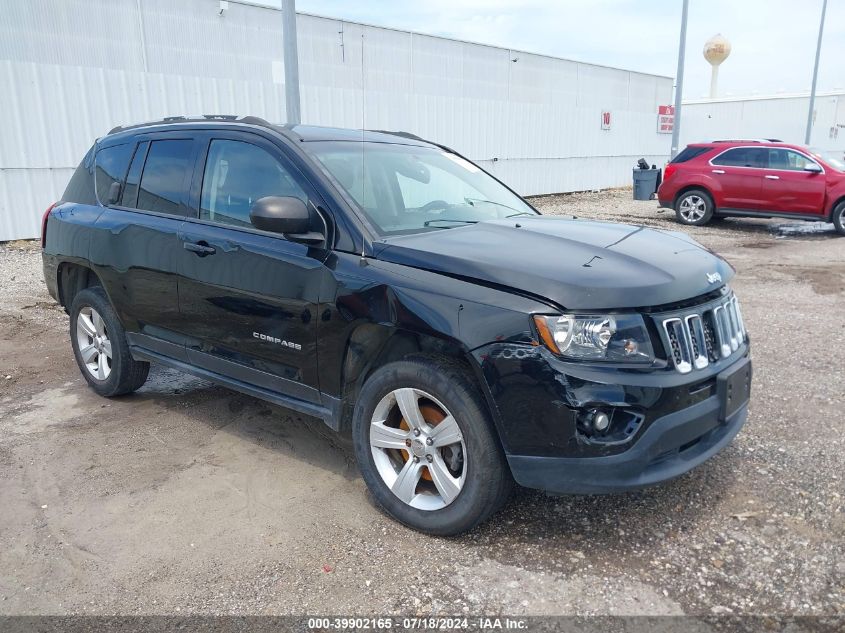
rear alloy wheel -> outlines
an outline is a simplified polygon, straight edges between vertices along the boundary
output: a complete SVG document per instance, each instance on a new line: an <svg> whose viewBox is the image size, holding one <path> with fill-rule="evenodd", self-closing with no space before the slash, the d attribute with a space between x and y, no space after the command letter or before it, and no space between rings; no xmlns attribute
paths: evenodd
<svg viewBox="0 0 845 633"><path fill-rule="evenodd" d="M131 355L123 328L109 300L102 287L90 287L79 292L73 300L70 311L70 332L73 351L82 374L88 383L98 394L108 397L130 393L144 384L149 371L149 363L134 360Z"/></svg>
<svg viewBox="0 0 845 633"><path fill-rule="evenodd" d="M91 376L100 381L104 381L109 377L112 367L112 346L107 329L101 315L93 307L85 306L80 310L76 320L76 329L77 345L84 368L88 371Z"/></svg>
<svg viewBox="0 0 845 633"><path fill-rule="evenodd" d="M698 190L690 190L681 195L676 202L676 215L679 222L687 225L700 226L708 223L713 215L713 204L711 199L705 192Z"/></svg>
<svg viewBox="0 0 845 633"><path fill-rule="evenodd" d="M364 480L377 504L393 518L416 530L440 536L454 535L471 529L490 516L507 500L513 485L509 468L494 432L487 406L467 368L457 360L419 355L385 365L375 371L365 382L357 399L352 423L355 454Z"/></svg>
<svg viewBox="0 0 845 633"><path fill-rule="evenodd" d="M833 211L832 218L833 223L838 233L845 236L845 201L839 203Z"/></svg>

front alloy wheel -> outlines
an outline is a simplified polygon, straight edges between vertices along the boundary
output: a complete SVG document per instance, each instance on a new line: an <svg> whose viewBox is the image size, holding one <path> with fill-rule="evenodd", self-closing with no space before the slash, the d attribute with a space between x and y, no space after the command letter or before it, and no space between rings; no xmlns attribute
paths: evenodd
<svg viewBox="0 0 845 633"><path fill-rule="evenodd" d="M376 406L370 424L370 444L374 463L382 480L401 501L414 508L422 510L436 510L451 504L460 493L464 485L466 472L466 448L461 430L456 420L443 404L426 392L415 388L402 388L389 392Z"/></svg>
<svg viewBox="0 0 845 633"><path fill-rule="evenodd" d="M471 529L490 516L507 500L513 485L511 474L497 437L487 404L469 367L459 360L432 356L419 353L379 367L365 381L357 398L352 421L352 439L359 468L374 501L388 514L405 525L425 533L444 536L457 534Z"/></svg>
<svg viewBox="0 0 845 633"><path fill-rule="evenodd" d="M845 201L841 201L833 211L832 217L832 221L837 232L842 235L845 235Z"/></svg>

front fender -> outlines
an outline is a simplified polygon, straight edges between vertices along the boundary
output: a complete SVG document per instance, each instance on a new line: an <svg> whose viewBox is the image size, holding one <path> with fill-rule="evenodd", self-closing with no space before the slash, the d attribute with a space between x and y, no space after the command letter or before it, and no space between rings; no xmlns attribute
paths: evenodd
<svg viewBox="0 0 845 633"><path fill-rule="evenodd" d="M464 358L479 377L483 377L470 351L494 341L508 341L528 347L531 341L530 314L534 312L553 312L553 308L538 301L441 274L377 260L363 260L357 255L334 252L326 263L326 273L322 284L318 326L316 337L321 379L320 388L323 393L342 398L354 393L371 368L420 349ZM493 402L485 381L478 380L489 403Z"/></svg>
<svg viewBox="0 0 845 633"><path fill-rule="evenodd" d="M828 191L827 196L826 207L824 212L826 217L831 221L834 208L841 202L845 201L845 179L843 181L835 185Z"/></svg>

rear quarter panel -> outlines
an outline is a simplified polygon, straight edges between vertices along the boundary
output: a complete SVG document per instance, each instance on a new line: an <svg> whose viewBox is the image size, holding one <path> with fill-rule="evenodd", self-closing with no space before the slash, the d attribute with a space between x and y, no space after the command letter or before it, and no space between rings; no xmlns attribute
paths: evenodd
<svg viewBox="0 0 845 633"><path fill-rule="evenodd" d="M680 191L691 188L700 188L710 193L717 208L723 206L723 186L717 179L710 175L711 166L705 162L705 164L697 164L693 167L691 166L684 169L680 168L671 181L673 188L671 195L671 201L674 201Z"/></svg>
<svg viewBox="0 0 845 633"><path fill-rule="evenodd" d="M45 282L53 299L60 300L59 272L62 264L71 263L90 267L89 257L93 226L104 210L98 206L66 202L54 207L47 221L46 234L46 245L42 252L42 258Z"/></svg>

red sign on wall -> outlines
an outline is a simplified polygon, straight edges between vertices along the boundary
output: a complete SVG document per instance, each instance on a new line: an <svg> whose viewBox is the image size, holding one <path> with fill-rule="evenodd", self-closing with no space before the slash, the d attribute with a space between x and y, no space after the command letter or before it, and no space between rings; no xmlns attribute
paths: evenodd
<svg viewBox="0 0 845 633"><path fill-rule="evenodd" d="M601 130L611 130L611 111L602 111L601 116Z"/></svg>
<svg viewBox="0 0 845 633"><path fill-rule="evenodd" d="M675 110L674 106L670 105L664 105L662 106L658 106L657 127L657 132L664 134L672 134L674 126Z"/></svg>

